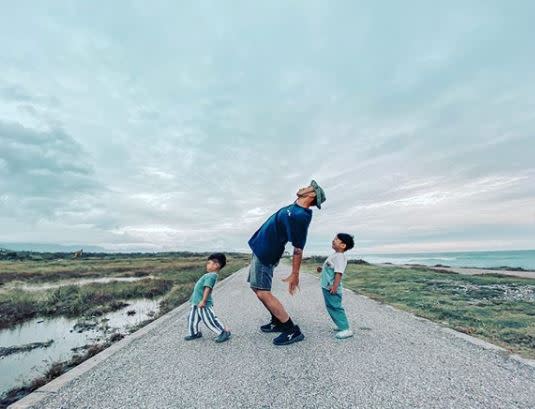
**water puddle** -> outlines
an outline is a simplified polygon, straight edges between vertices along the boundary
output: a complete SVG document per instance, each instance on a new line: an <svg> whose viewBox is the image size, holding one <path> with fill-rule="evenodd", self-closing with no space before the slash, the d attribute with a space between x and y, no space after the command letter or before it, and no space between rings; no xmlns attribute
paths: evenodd
<svg viewBox="0 0 535 409"><path fill-rule="evenodd" d="M83 347L103 340L106 336L113 332L128 333L129 329L154 316L158 312L160 299L151 300L145 299L126 301L129 305L121 309L98 318L92 322L93 326L87 326L83 329L77 324L81 320L60 317L51 319L37 318L9 329L0 330L0 347L7 347L18 346L40 342L54 341L47 347L34 349L24 352L15 353L0 358L0 395L13 388L21 385L43 375L53 362L69 360L75 353L72 349L79 349L79 353L83 353Z"/></svg>
<svg viewBox="0 0 535 409"><path fill-rule="evenodd" d="M148 279L155 279L151 274L146 276L136 277L113 277L93 278L70 280L64 280L46 283L37 284L26 284L22 282L16 282L8 284L5 288L6 290L11 289L15 289L27 291L39 291L51 289L69 285L83 285L95 283L125 282L133 282Z"/></svg>

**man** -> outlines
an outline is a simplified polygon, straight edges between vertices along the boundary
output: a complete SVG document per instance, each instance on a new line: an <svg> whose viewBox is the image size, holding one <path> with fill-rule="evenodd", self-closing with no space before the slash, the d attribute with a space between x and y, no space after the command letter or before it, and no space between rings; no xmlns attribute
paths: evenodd
<svg viewBox="0 0 535 409"><path fill-rule="evenodd" d="M249 241L249 245L253 252L248 281L252 289L271 315L271 322L259 328L264 332L282 332L272 341L276 345L286 345L303 340L304 336L297 325L295 325L281 303L271 292L273 273L283 254L286 243L291 242L294 248L292 260L292 273L282 281L288 282L289 293L293 295L299 284L299 273L303 252L306 242L308 229L312 216L311 206L316 206L319 210L326 199L324 191L313 179L309 186L298 190L297 199L294 203L279 210L268 219L254 234Z"/></svg>

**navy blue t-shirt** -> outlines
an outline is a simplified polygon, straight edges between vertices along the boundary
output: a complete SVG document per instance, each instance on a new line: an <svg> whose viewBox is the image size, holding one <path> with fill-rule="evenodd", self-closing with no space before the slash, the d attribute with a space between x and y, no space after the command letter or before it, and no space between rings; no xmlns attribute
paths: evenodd
<svg viewBox="0 0 535 409"><path fill-rule="evenodd" d="M294 247L302 249L305 247L308 228L312 218L312 210L300 206L294 203L279 210L268 219L254 234L249 241L249 245L253 252L260 260L264 265L272 265L278 263L284 251L285 246L287 242L291 242Z"/></svg>

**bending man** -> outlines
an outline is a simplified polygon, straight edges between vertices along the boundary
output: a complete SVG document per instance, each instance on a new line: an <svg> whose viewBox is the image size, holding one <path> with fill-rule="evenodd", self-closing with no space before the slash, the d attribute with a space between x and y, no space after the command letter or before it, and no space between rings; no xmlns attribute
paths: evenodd
<svg viewBox="0 0 535 409"><path fill-rule="evenodd" d="M273 273L283 254L286 243L291 242L294 248L291 274L283 280L288 283L289 292L293 295L299 284L299 272L301 264L303 251L306 243L308 228L312 218L311 205L321 209L321 204L326 200L324 190L313 180L309 186L298 190L297 199L294 203L280 209L267 220L254 234L249 241L249 245L253 252L248 281L252 289L271 315L271 321L267 324L260 327L263 332L282 332L272 341L276 345L284 345L303 340L304 336L297 325L295 325L282 304L271 292Z"/></svg>

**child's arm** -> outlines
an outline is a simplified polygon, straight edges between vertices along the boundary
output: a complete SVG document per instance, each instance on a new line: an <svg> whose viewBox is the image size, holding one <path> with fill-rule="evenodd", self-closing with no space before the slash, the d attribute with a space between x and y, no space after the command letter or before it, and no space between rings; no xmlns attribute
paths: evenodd
<svg viewBox="0 0 535 409"><path fill-rule="evenodd" d="M342 273L336 272L333 284L330 290L331 295L332 294L336 294L337 290L342 278Z"/></svg>
<svg viewBox="0 0 535 409"><path fill-rule="evenodd" d="M201 301L199 302L198 307L200 308L204 308L206 305L207 300L212 290L212 288L207 286L205 286L203 292L203 296Z"/></svg>

